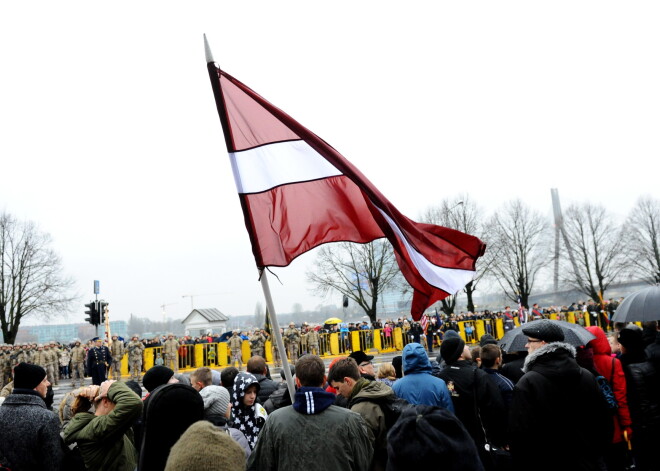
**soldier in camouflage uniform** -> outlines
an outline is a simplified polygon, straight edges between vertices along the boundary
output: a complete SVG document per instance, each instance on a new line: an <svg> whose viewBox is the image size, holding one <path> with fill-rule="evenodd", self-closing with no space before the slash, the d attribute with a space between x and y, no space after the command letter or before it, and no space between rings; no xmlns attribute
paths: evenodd
<svg viewBox="0 0 660 471"><path fill-rule="evenodd" d="M265 358L264 353L264 348L266 339L259 330L256 330L250 338L251 356L260 356Z"/></svg>
<svg viewBox="0 0 660 471"><path fill-rule="evenodd" d="M71 385L75 388L75 381L77 377L80 383L80 387L84 387L84 367L86 352L80 341L76 340L74 348L72 348L70 353L71 357L71 377L72 381Z"/></svg>
<svg viewBox="0 0 660 471"><path fill-rule="evenodd" d="M126 349L128 353L129 365L131 379L139 382L142 369L143 357L143 353L145 348L143 343L139 341L139 337L136 333L128 344Z"/></svg>
<svg viewBox="0 0 660 471"><path fill-rule="evenodd" d="M243 339L238 335L240 331L235 330L229 340L229 346L231 353L231 362L229 366L235 366L236 362L238 362L238 368L240 372L243 364L242 359L242 345Z"/></svg>
<svg viewBox="0 0 660 471"><path fill-rule="evenodd" d="M112 338L111 350L112 362L112 375L114 380L121 380L121 364L125 351L124 343L118 339L118 335L113 335Z"/></svg>
<svg viewBox="0 0 660 471"><path fill-rule="evenodd" d="M178 372L178 353L179 343L174 337L174 335L170 333L167 340L163 343L163 355L165 364L163 365L173 370L174 372Z"/></svg>
<svg viewBox="0 0 660 471"><path fill-rule="evenodd" d="M300 345L300 335L299 331L295 328L295 324L291 322L288 329L284 331L283 338L286 350L287 350L289 360L291 364L295 365L298 358L299 351Z"/></svg>
<svg viewBox="0 0 660 471"><path fill-rule="evenodd" d="M318 331L311 327L308 331L307 335L308 349L308 353L315 355L319 355L319 343L320 337Z"/></svg>
<svg viewBox="0 0 660 471"><path fill-rule="evenodd" d="M54 357L53 366L53 372L55 380L54 385L58 385L58 382L60 378L60 371L59 366L61 355L61 351L58 345L55 341L50 341L50 349Z"/></svg>
<svg viewBox="0 0 660 471"><path fill-rule="evenodd" d="M54 366L57 362L57 354L50 349L50 344L46 343L43 347L43 351L40 353L39 360L40 364L46 371L48 380L51 384L56 385L54 371Z"/></svg>

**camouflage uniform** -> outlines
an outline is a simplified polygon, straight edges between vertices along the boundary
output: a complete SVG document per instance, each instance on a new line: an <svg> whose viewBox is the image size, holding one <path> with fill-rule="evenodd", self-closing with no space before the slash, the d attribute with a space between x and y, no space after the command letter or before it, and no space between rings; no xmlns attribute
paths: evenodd
<svg viewBox="0 0 660 471"><path fill-rule="evenodd" d="M80 382L80 387L84 387L84 366L86 354L84 347L82 347L79 341L76 341L74 348L72 348L70 353L71 357L71 372L72 386L75 387L75 381L78 377Z"/></svg>
<svg viewBox="0 0 660 471"><path fill-rule="evenodd" d="M57 363L57 353L51 350L49 344L44 344L43 357L41 355L39 360L45 363L41 365L46 371L48 380L51 384L56 385L58 384L55 379L54 368Z"/></svg>
<svg viewBox="0 0 660 471"><path fill-rule="evenodd" d="M145 348L143 343L139 341L138 335L134 335L131 341L127 346L128 355L129 359L129 367L130 371L131 379L135 381L140 381L140 376L142 369L143 357L143 353Z"/></svg>
<svg viewBox="0 0 660 471"><path fill-rule="evenodd" d="M60 378L59 362L61 355L61 351L58 346L56 342L50 342L50 349L52 353L53 357L53 373L55 380L54 385L57 385Z"/></svg>
<svg viewBox="0 0 660 471"><path fill-rule="evenodd" d="M295 327L295 323L290 323L288 329L284 331L283 338L290 362L295 365L298 358L300 343L300 333Z"/></svg>
<svg viewBox="0 0 660 471"><path fill-rule="evenodd" d="M308 353L316 355L319 355L319 343L320 337L318 332L312 328L308 332L306 336L308 344Z"/></svg>
<svg viewBox="0 0 660 471"><path fill-rule="evenodd" d="M253 335L250 338L250 343L252 356L259 356L264 357L264 348L266 339L259 331L255 331Z"/></svg>
<svg viewBox="0 0 660 471"><path fill-rule="evenodd" d="M231 352L231 361L230 366L234 366L237 361L239 365L238 368L240 372L243 365L242 358L242 353L241 349L242 345L242 338L238 335L238 331L234 331L232 336L229 340L229 345Z"/></svg>
<svg viewBox="0 0 660 471"><path fill-rule="evenodd" d="M121 365L122 361L125 351L124 343L118 339L117 335L112 335L112 344L110 349L112 358L112 376L114 380L121 380Z"/></svg>
<svg viewBox="0 0 660 471"><path fill-rule="evenodd" d="M280 359L279 349L278 349L274 338L271 341L271 347L274 366L279 367L283 366L282 365L281 358Z"/></svg>
<svg viewBox="0 0 660 471"><path fill-rule="evenodd" d="M163 349L163 354L165 362L164 366L165 366L171 369L175 372L178 372L178 351L179 345L178 341L174 338L173 334L169 334L168 339L164 342Z"/></svg>

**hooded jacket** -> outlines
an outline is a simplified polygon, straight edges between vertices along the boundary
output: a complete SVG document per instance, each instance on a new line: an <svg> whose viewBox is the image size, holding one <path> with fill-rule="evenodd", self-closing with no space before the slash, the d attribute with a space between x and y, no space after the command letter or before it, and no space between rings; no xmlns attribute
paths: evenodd
<svg viewBox="0 0 660 471"><path fill-rule="evenodd" d="M579 366L575 359L575 347L563 342L552 342L537 349L526 357L524 369L526 373L515 386L509 417L509 443L515 469L528 469L532 463L537 470L573 469L587 470L598 469L598 459L612 439L612 420L605 400L596 382L594 375ZM557 443L558 437L566 437L549 451L548 444Z"/></svg>
<svg viewBox="0 0 660 471"><path fill-rule="evenodd" d="M595 370L609 382L617 401L618 407L616 413L613 417L613 421L614 433L612 443L621 443L624 439L622 430L631 426L631 419L627 399L627 391L625 375L620 361L616 358L612 357L611 347L606 335L602 328L595 326L591 326L586 329L597 337L589 342L588 346L592 348L593 354L593 361Z"/></svg>
<svg viewBox="0 0 660 471"><path fill-rule="evenodd" d="M65 443L70 444L76 442L87 468L109 471L133 471L137 464L137 453L133 442L131 426L142 410L142 401L125 383L117 382L112 384L108 390L108 399L115 403L115 407L108 415L96 416L89 412L80 412L73 417L64 431L64 437Z"/></svg>
<svg viewBox="0 0 660 471"><path fill-rule="evenodd" d="M454 412L454 407L446 383L442 379L432 376L432 369L430 361L424 347L418 343L409 343L404 348L402 358L402 368L404 373L404 377L397 380L392 389L397 396L406 400L412 404L422 404L442 407Z"/></svg>
<svg viewBox="0 0 660 471"><path fill-rule="evenodd" d="M243 402L244 397L247 390L251 385L256 385L258 395L260 384L255 376L249 373L239 373L235 379L232 395L232 406L233 418L230 427L236 428L244 434L250 445L251 449L254 449L260 431L268 415L264 408L255 399L255 403L251 406L246 406Z"/></svg>
<svg viewBox="0 0 660 471"><path fill-rule="evenodd" d="M369 381L361 377L356 384L349 401L349 409L354 412L360 414L367 424L373 436L374 452L374 464L371 469L378 470L384 470L387 460L387 431L385 416L380 406L377 401L386 398L394 398L395 395L391 388L384 383L376 381Z"/></svg>
<svg viewBox="0 0 660 471"><path fill-rule="evenodd" d="M367 471L371 463L373 449L369 439L369 432L366 424L360 415L346 409L333 405L335 396L319 387L302 387L296 392L293 406L284 407L273 412L266 421L255 448L248 461L248 470L271 471L280 470L331 471Z"/></svg>

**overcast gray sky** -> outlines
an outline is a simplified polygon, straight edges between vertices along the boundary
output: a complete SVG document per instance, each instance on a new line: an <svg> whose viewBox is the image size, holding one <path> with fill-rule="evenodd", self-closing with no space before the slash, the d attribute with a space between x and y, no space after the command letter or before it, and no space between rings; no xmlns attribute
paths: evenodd
<svg viewBox="0 0 660 471"><path fill-rule="evenodd" d="M263 297L243 220L205 65L202 35L206 32L216 61L226 70L330 143L352 162L405 214L416 220L427 206L466 191L489 212L511 198L522 198L537 210L551 215L550 187L558 187L564 208L573 200L601 203L623 218L642 194L660 197L657 160L660 99L659 22L660 5L656 2L570 2L373 2L218 2L9 2L0 9L0 209L35 222L53 237L67 273L75 278L81 298L80 310L62 321L80 321L96 278L116 320L133 314L158 318L165 307L168 318L188 314L193 293L195 307L216 307L228 315L252 314ZM271 278L276 310L287 313L297 301L307 310L325 302L310 295L303 274L314 258L313 252L276 271L284 285Z"/></svg>

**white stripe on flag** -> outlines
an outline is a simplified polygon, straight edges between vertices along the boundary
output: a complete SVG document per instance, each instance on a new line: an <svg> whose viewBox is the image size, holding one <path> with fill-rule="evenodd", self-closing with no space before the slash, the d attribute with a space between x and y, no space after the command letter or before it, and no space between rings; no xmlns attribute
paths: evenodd
<svg viewBox="0 0 660 471"><path fill-rule="evenodd" d="M433 264L409 244L396 223L385 213L381 209L377 207L379 211L384 217L390 226L395 232L404 245L413 263L426 282L450 294L454 294L461 289L474 278L476 272L470 270L454 269L439 267Z"/></svg>
<svg viewBox="0 0 660 471"><path fill-rule="evenodd" d="M270 144L239 152L229 153L231 163L238 192L242 194L262 192L281 185L299 182L310 181L328 177L343 175L340 171L303 141L289 141Z"/></svg>

